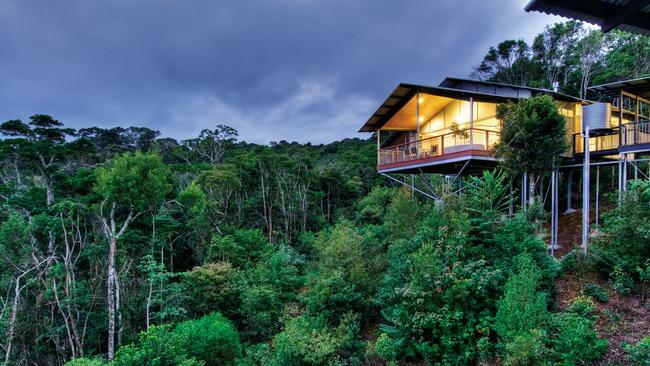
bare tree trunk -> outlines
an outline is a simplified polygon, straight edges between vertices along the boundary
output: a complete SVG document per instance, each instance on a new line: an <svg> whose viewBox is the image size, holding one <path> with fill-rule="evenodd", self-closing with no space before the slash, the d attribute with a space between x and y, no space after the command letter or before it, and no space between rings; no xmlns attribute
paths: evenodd
<svg viewBox="0 0 650 366"><path fill-rule="evenodd" d="M536 180L535 182L536 177L532 174L530 174L529 177L529 188L528 186L529 192L529 206L531 207L535 204L536 198L535 192Z"/></svg>
<svg viewBox="0 0 650 366"><path fill-rule="evenodd" d="M63 319L66 331L67 339L72 355L73 359L77 357L77 347L74 338L71 324L70 323L71 318L68 316L64 310L59 297L57 284L56 279L53 279L53 290L55 298L56 305Z"/></svg>
<svg viewBox="0 0 650 366"><path fill-rule="evenodd" d="M49 261L49 258L42 261L37 263L32 267L26 270L23 270L22 273L15 278L14 295L11 311L10 317L8 320L8 327L6 335L5 358L5 363L8 364L11 355L13 338L15 331L15 326L17 319L17 314L20 302L20 294L25 285L20 285L22 278L32 271L40 267L45 262Z"/></svg>
<svg viewBox="0 0 650 366"><path fill-rule="evenodd" d="M109 363L113 361L115 353L115 273L116 237L111 237L109 243L108 267L107 288L108 319L108 346L107 355Z"/></svg>
<svg viewBox="0 0 650 366"><path fill-rule="evenodd" d="M108 338L107 355L109 362L113 361L115 353L115 341L116 311L118 315L118 320L121 325L121 316L119 312L119 282L116 271L116 253L118 240L126 230L131 222L140 215L140 213L134 214L130 212L118 232L115 220L115 214L116 204L112 203L108 220L104 215L103 208L106 202L106 199L100 206L100 215L103 231L105 236L109 241L109 248L107 270L107 295L108 317ZM118 334L118 341L121 340L121 334Z"/></svg>
<svg viewBox="0 0 650 366"><path fill-rule="evenodd" d="M147 298L145 311L146 315L146 329L148 330L150 326L150 310L152 297L153 289L153 284L151 280L149 282L149 289Z"/></svg>
<svg viewBox="0 0 650 366"><path fill-rule="evenodd" d="M116 273L115 278L115 311L117 318L117 325L118 329L117 336L117 344L122 346L124 325L122 317L121 308L120 310L121 302L121 290L120 286L119 273Z"/></svg>
<svg viewBox="0 0 650 366"><path fill-rule="evenodd" d="M5 363L8 364L9 362L12 349L12 342L14 334L18 308L19 304L19 300L21 289L20 282L21 276L15 279L14 298L12 304L11 313L10 317L8 321L8 328L6 336L7 337L5 349Z"/></svg>
<svg viewBox="0 0 650 366"><path fill-rule="evenodd" d="M52 184L51 179L46 174L44 177L45 182L46 194L46 203L48 207L50 207L54 201L54 197Z"/></svg>

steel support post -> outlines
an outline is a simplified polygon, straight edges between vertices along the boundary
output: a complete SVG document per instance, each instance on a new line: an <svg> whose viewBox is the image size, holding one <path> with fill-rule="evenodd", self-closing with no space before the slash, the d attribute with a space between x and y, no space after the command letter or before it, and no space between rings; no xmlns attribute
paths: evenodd
<svg viewBox="0 0 650 366"><path fill-rule="evenodd" d="M554 252L556 248L556 238L557 236L556 231L557 227L556 216L557 212L556 207L557 195L556 190L557 186L556 182L557 170L554 169L551 173L551 240L550 247L551 255L554 256Z"/></svg>
<svg viewBox="0 0 650 366"><path fill-rule="evenodd" d="M587 254L589 243L589 214L590 208L589 201L590 197L589 193L590 167L590 150L585 147L583 170L583 188L582 192L583 196L582 229L582 246L584 254ZM584 146L588 148L589 138L589 127L587 126L584 132Z"/></svg>
<svg viewBox="0 0 650 366"><path fill-rule="evenodd" d="M573 174L572 170L569 169L567 173L568 174L567 183L567 208L566 213L571 213L574 211L572 207L572 178Z"/></svg>
<svg viewBox="0 0 650 366"><path fill-rule="evenodd" d="M599 202L600 170L600 165L596 165L596 177L595 198L595 224L597 228L599 224Z"/></svg>
<svg viewBox="0 0 650 366"><path fill-rule="evenodd" d="M623 154L623 192L627 192L627 154Z"/></svg>
<svg viewBox="0 0 650 366"><path fill-rule="evenodd" d="M473 148L473 123L474 119L473 110L473 106L474 102L473 101L473 97L470 97L469 103L470 105L470 112L469 116L470 130L470 147ZM488 141L486 141L486 145L485 143L486 148L489 146Z"/></svg>
<svg viewBox="0 0 650 366"><path fill-rule="evenodd" d="M622 199L623 185L623 154L619 154L618 163L618 204L620 205Z"/></svg>

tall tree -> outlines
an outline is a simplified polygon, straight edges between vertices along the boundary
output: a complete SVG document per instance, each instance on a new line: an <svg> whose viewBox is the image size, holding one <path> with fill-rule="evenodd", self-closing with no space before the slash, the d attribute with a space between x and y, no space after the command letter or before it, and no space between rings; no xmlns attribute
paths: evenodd
<svg viewBox="0 0 650 366"><path fill-rule="evenodd" d="M552 98L547 95L543 95L521 100L516 103L502 104L498 106L497 114L501 124L501 138L495 149L496 155L502 159L502 165L510 172L516 174L527 173L531 175L531 197L533 199L535 178L557 165L567 148L565 121L564 117L559 113L558 108Z"/></svg>
<svg viewBox="0 0 650 366"><path fill-rule="evenodd" d="M118 242L132 222L149 208L159 205L171 190L171 186L169 182L169 171L158 155L137 152L133 154L125 154L115 159L106 167L100 169L97 175L96 192L104 199L99 207L99 216L102 225L103 233L109 244L107 263L108 347L107 353L109 361L113 360L115 353L115 339L116 313L119 313L119 281L116 269L116 258Z"/></svg>
<svg viewBox="0 0 650 366"><path fill-rule="evenodd" d="M556 23L551 26L546 26L545 30L536 36L532 46L533 58L540 61L545 76L545 80L541 86L551 89L556 82L563 88L567 84L569 75L575 66L574 63L574 46L578 41L581 29L581 23L576 21L571 21L563 23Z"/></svg>
<svg viewBox="0 0 650 366"><path fill-rule="evenodd" d="M497 47L491 47L481 63L474 68L473 76L483 80L487 80L510 84L521 85L528 85L533 77L534 69L531 59L531 53L529 45L524 40L507 40L498 44Z"/></svg>
<svg viewBox="0 0 650 366"><path fill-rule="evenodd" d="M579 95L581 99L585 99L587 94L587 89L590 85L592 76L601 70L603 58L605 54L604 49L604 40L603 33L599 30L591 30L583 37L579 41L576 46L578 58L580 81Z"/></svg>
<svg viewBox="0 0 650 366"><path fill-rule="evenodd" d="M235 142L238 135L238 132L230 126L219 124L214 130L206 129L202 130L197 138L186 140L182 142L189 150L189 152L197 156L199 160L203 160L208 162L212 165L219 164L227 148Z"/></svg>
<svg viewBox="0 0 650 366"><path fill-rule="evenodd" d="M76 130L68 128L64 128L62 123L48 115L41 114L37 114L30 117L30 122L26 124L19 120L10 120L0 125L0 133L11 138L10 140L15 143L22 143L21 149L17 150L16 153L22 155L24 161L29 163L36 167L43 180L46 191L46 201L48 207L54 202L53 181L53 175L60 169L64 159L68 153L67 149L69 145L66 139L74 135Z"/></svg>

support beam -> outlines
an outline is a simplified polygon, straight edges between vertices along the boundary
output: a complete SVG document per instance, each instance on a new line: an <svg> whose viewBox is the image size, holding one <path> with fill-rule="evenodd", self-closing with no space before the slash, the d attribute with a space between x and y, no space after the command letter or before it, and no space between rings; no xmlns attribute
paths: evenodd
<svg viewBox="0 0 650 366"><path fill-rule="evenodd" d="M474 118L473 113L473 97L470 97L470 102L469 100L470 106L470 113L469 117L470 131L470 146L473 147L473 122ZM489 145L487 139L486 141L486 145L484 146L488 147Z"/></svg>
<svg viewBox="0 0 650 366"><path fill-rule="evenodd" d="M410 186L406 183L389 175L385 173L378 173L386 177L389 179L407 187L425 196L435 200L437 201L441 200L439 198L429 194L413 186Z"/></svg>
<svg viewBox="0 0 650 366"><path fill-rule="evenodd" d="M596 166L596 172L595 203L595 224L597 228L599 225L599 202L600 170L600 165Z"/></svg>
<svg viewBox="0 0 650 366"><path fill-rule="evenodd" d="M555 250L557 247L558 221L557 219L558 209L557 205L558 201L558 173L557 169L553 169L551 173L551 240L550 247L551 255L554 256Z"/></svg>
<svg viewBox="0 0 650 366"><path fill-rule="evenodd" d="M623 154L623 192L627 192L627 154Z"/></svg>
<svg viewBox="0 0 650 366"><path fill-rule="evenodd" d="M416 158L420 159L419 158L420 148L419 149L420 141L420 109L420 94L416 92L415 98L416 96Z"/></svg>
<svg viewBox="0 0 650 366"><path fill-rule="evenodd" d="M558 241L558 234L560 230L560 172L557 168L555 171L555 249L559 248Z"/></svg>
<svg viewBox="0 0 650 366"><path fill-rule="evenodd" d="M588 254L589 240L589 221L590 207L589 203L590 197L589 193L590 189L590 149L585 147L583 173L583 201L582 224L582 246L584 255ZM584 131L584 146L588 147L589 137L589 127L587 126Z"/></svg>
<svg viewBox="0 0 650 366"><path fill-rule="evenodd" d="M380 164L381 162L381 129L377 130L377 164Z"/></svg>
<svg viewBox="0 0 650 366"><path fill-rule="evenodd" d="M619 154L618 163L618 203L620 206L621 200L622 202L623 186L623 154Z"/></svg>

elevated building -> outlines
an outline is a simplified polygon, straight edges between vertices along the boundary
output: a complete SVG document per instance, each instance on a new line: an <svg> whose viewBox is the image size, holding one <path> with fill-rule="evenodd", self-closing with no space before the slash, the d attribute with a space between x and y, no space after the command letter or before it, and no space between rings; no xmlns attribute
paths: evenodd
<svg viewBox="0 0 650 366"><path fill-rule="evenodd" d="M583 159L584 153L584 142L581 135L582 125L590 126L589 150L593 159L619 159L618 155L650 151L650 138L648 120L650 116L650 78L631 80L595 86L590 89L600 93L608 102L594 103L549 90L490 82L446 77L437 87L408 84L399 84L361 128L359 132L377 132L377 170L381 173L423 173L456 174L460 173L473 174L495 167L498 163L492 152L492 148L500 139L500 122L497 118L497 105L503 103L542 94L548 94L556 100L560 111L566 120L566 128L569 147L565 154L564 165L568 166Z"/></svg>
<svg viewBox="0 0 650 366"><path fill-rule="evenodd" d="M551 249L557 247L560 173L566 174L567 201L566 210L572 210L572 172L581 169L583 174L583 248L587 249L591 190L590 179L590 166L596 166L595 202L598 221L600 167L604 165L618 166L618 191L623 192L629 175L636 178L641 171L638 167L639 157L650 153L650 78L636 79L594 86L589 89L602 98L600 102L587 101L549 90L490 82L446 77L438 86L399 84L363 125L359 132L375 132L377 137L377 171L434 198L440 198L432 192L427 193L390 175L403 174L425 176L432 174L441 174L454 177L454 183L458 176L477 174L495 168L499 163L492 150L501 139L501 123L497 117L497 107L500 103L511 102L541 94L550 95L556 102L560 112L565 118L568 147L559 168L551 173ZM522 177L520 190L522 205L527 201L527 177L525 173Z"/></svg>

